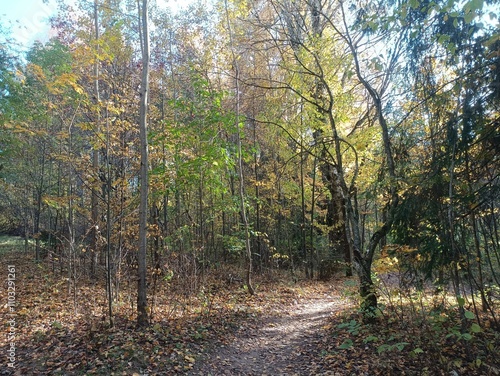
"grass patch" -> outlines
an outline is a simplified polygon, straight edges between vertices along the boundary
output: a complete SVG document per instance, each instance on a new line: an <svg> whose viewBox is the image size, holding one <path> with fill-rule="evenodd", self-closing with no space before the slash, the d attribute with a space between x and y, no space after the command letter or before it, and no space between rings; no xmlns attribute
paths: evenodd
<svg viewBox="0 0 500 376"><path fill-rule="evenodd" d="M23 251L24 249L24 239L16 236L0 235L0 252L17 251Z"/></svg>

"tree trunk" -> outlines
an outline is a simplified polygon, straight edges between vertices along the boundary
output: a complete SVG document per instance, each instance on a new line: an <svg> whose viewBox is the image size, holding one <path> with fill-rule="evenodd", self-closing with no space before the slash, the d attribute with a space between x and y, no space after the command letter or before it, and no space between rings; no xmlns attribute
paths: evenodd
<svg viewBox="0 0 500 376"><path fill-rule="evenodd" d="M42 147L43 147L41 155L41 170L40 174L39 181L35 189L35 198L34 219L34 223L33 230L35 238L35 259L37 263L41 261L40 232L40 227L42 207L43 191L45 172L45 142Z"/></svg>
<svg viewBox="0 0 500 376"><path fill-rule="evenodd" d="M345 263L350 265L351 261L351 255L346 225L346 212L344 196L339 178L334 166L328 163L324 163L321 169L323 178L330 193L331 197L327 203L327 214L326 223L329 227L329 239L331 256L335 258L339 256L343 258ZM350 268L346 268L346 272L347 276L352 275Z"/></svg>
<svg viewBox="0 0 500 376"><path fill-rule="evenodd" d="M104 195L106 202L106 249L105 258L106 280L106 288L108 304L109 325L113 328L113 312L112 307L113 303L112 288L112 282L113 268L111 258L111 238L113 219L112 221L111 199L112 199L111 194L112 188L111 184L112 180L111 172L110 151L110 135L108 111L106 106L105 118L106 120L106 148L105 152L106 158L105 194Z"/></svg>
<svg viewBox="0 0 500 376"><path fill-rule="evenodd" d="M247 265L246 276L246 283L248 291L252 296L255 292L252 283L253 262L252 257L250 239L250 226L246 212L245 201L244 181L243 164L242 147L240 121L240 82L238 61L234 50L232 32L229 15L227 0L225 0L225 8L229 33L233 65L235 72L236 117L237 137L238 161L239 188L240 202L240 213L242 222L244 227L245 239L245 253Z"/></svg>
<svg viewBox="0 0 500 376"><path fill-rule="evenodd" d="M90 272L92 277L95 277L97 264L98 242L98 220L99 216L98 203L98 193L97 183L99 179L97 175L99 172L99 153L98 148L94 148L92 155L92 166L96 181L93 184L91 189L92 193L91 198L91 240L90 254L91 260ZM94 88L97 105L100 103L99 82L99 59L96 57L94 68L94 73L95 77L94 82ZM97 8L98 6L98 0L94 0L94 16L96 47L96 55L98 55L99 25ZM100 111L98 108L96 116L97 116L96 120L95 133L99 135L100 121Z"/></svg>
<svg viewBox="0 0 500 376"><path fill-rule="evenodd" d="M377 298L374 285L371 276L371 265L366 265L366 262L361 262L360 264L362 267L358 270L358 274L360 285L361 309L365 317L368 321L374 317L375 311L378 305Z"/></svg>
<svg viewBox="0 0 500 376"><path fill-rule="evenodd" d="M148 202L148 150L147 127L147 117L149 86L149 42L148 19L148 0L143 0L141 17L142 21L140 27L141 33L140 37L142 50L142 76L140 98L140 116L139 120L140 136L141 161L140 168L140 196L139 219L139 242L138 265L138 284L137 307L138 314L137 319L137 327L143 327L149 325L149 319L147 309L147 293L146 278L147 270L146 266L147 246L147 224Z"/></svg>
<svg viewBox="0 0 500 376"><path fill-rule="evenodd" d="M386 205L387 211L387 216L382 226L371 236L366 252L360 252L361 240L359 236L359 217L357 213L352 210L350 214L354 220L356 228L352 231L358 231L357 238L353 248L355 268L359 276L360 288L360 294L362 301L362 310L365 314L365 318L370 319L377 308L377 299L375 293L372 288L373 284L371 277L371 266L374 255L376 249L391 229L394 219L395 211L398 205L399 200L395 164L389 130L388 124L383 112L383 107L381 95L364 76L361 70L359 59L359 53L356 45L349 34L343 6L341 5L343 20L346 32L344 38L352 54L356 76L371 98L376 112L376 116L381 130L385 160L387 165L387 172L390 178L389 195L390 197ZM391 61L397 61L396 56L392 56ZM397 54L398 49L396 47L393 54ZM389 66L387 76L391 73Z"/></svg>

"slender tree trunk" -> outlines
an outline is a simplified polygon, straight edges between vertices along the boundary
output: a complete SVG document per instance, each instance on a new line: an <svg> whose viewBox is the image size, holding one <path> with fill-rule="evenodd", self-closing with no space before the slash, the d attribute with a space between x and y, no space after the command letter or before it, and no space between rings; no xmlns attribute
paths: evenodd
<svg viewBox="0 0 500 376"><path fill-rule="evenodd" d="M137 307L138 314L137 319L137 327L143 327L149 325L149 319L147 309L147 293L146 278L147 270L146 266L147 246L147 224L148 202L148 163L147 117L149 86L149 42L148 19L148 0L143 0L142 4L141 21L140 29L141 31L142 63L142 76L140 98L140 116L139 120L141 160L140 169L140 197L139 220L139 242L138 265L138 284Z"/></svg>
<svg viewBox="0 0 500 376"><path fill-rule="evenodd" d="M112 226L111 195L112 188L111 184L112 180L111 172L110 151L110 138L109 119L107 105L106 107L105 117L106 123L106 178L105 176L106 183L105 188L106 210L106 252L105 257L106 279L106 287L108 306L109 323L110 327L113 327L113 311L112 307L113 303L112 284L112 280L113 268L111 260L111 240Z"/></svg>
<svg viewBox="0 0 500 376"><path fill-rule="evenodd" d="M471 220L473 235L476 254L476 258L478 273L478 280L479 290L481 298L482 308L485 313L489 306L486 298L485 289L484 277L483 272L483 256L481 251L479 229L478 231L477 220L475 213L473 212L471 216Z"/></svg>
<svg viewBox="0 0 500 376"><path fill-rule="evenodd" d="M314 223L315 211L316 199L315 195L316 185L316 177L317 159L315 155L314 157L313 170L312 172L313 176L312 175L311 196L311 211L310 215L309 234L309 241L311 248L311 252L313 252L314 248Z"/></svg>
<svg viewBox="0 0 500 376"><path fill-rule="evenodd" d="M33 229L35 237L35 258L36 262L41 262L41 257L40 250L41 252L40 241L40 225L41 217L43 189L45 172L45 144L43 141L43 146L41 158L41 171L40 175L39 180L35 189L35 201L34 220L34 224Z"/></svg>
<svg viewBox="0 0 500 376"><path fill-rule="evenodd" d="M264 254L262 245L261 230L261 224L260 201L259 172L258 170L259 162L258 148L257 141L256 130L257 126L257 122L253 121L253 132L254 150L255 148L254 157L254 167L255 189L255 228L257 235L255 244L256 248L256 252L258 256L259 264L260 271L262 271L264 266L264 262L268 260L267 251L265 256Z"/></svg>
<svg viewBox="0 0 500 376"><path fill-rule="evenodd" d="M238 159L239 190L240 200L240 213L244 228L245 238L245 251L247 264L246 277L246 284L249 292L252 296L255 292L255 291L252 285L252 280L253 264L250 240L250 227L246 211L245 202L244 179L243 164L242 147L240 121L240 74L238 62L234 49L232 32L229 15L227 0L225 0L225 8L230 41L230 45L232 56L232 61L235 72L235 84L236 106L236 119L237 137Z"/></svg>
<svg viewBox="0 0 500 376"><path fill-rule="evenodd" d="M91 245L90 250L91 264L90 268L91 276L94 277L96 273L98 246L98 217L99 219L97 184L99 180L98 176L99 170L99 152L98 148L94 148L92 154L92 166L96 181L92 184L91 205L91 224L92 228L91 233ZM96 55L94 69L94 88L97 107L95 133L99 135L100 121L100 111L99 106L100 102L99 81L99 60ZM98 0L94 0L94 25L95 29L96 53L98 55L99 26L98 17Z"/></svg>
<svg viewBox="0 0 500 376"><path fill-rule="evenodd" d="M303 140L301 140L300 163L300 184L301 206L300 236L301 252L304 259L305 265L305 273L307 279L313 279L314 276L312 254L309 254L307 247L306 230L306 209L305 194L304 171L304 167L305 159L303 145Z"/></svg>
<svg viewBox="0 0 500 376"><path fill-rule="evenodd" d="M462 298L460 289L461 285L461 280L458 266L460 257L459 256L459 251L455 239L455 218L454 197L455 161L457 150L457 146L456 135L453 140L452 151L450 158L448 196L447 218L448 222L448 234L451 254L452 266L452 281L456 298L458 303L458 309L462 323L462 333L466 327L466 321L464 304L460 303Z"/></svg>
<svg viewBox="0 0 500 376"><path fill-rule="evenodd" d="M74 205L73 200L75 187L73 181L73 177L74 173L72 163L70 163L68 171L68 216L67 220L68 226L68 234L67 238L69 255L68 276L68 286L69 292L72 286L72 293L75 315L77 312L77 276L76 272L77 260L76 249L75 245L76 233L74 215ZM67 157L70 162L71 158L73 151L73 137L72 128L75 118L74 116L68 128L68 146ZM78 107L74 113L78 113Z"/></svg>
<svg viewBox="0 0 500 376"><path fill-rule="evenodd" d="M201 258L201 286L204 286L205 282L206 252L204 231L205 233L204 222L204 203L203 205L204 197L203 193L204 187L204 177L203 170L204 169L200 168L199 175L200 181L198 189L198 196L199 216L198 223L199 229L199 233L198 237L199 241L199 250Z"/></svg>

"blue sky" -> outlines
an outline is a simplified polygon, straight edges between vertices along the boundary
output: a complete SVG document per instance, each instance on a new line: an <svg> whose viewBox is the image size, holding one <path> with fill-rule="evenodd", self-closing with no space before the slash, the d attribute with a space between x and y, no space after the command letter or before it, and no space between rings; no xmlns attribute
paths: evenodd
<svg viewBox="0 0 500 376"><path fill-rule="evenodd" d="M56 4L55 0L50 0L46 3L42 0L0 0L0 15L3 25L10 26L12 35L19 43L27 47L31 45L36 39L44 42L48 40L50 29L48 23L48 19L56 10Z"/></svg>
<svg viewBox="0 0 500 376"><path fill-rule="evenodd" d="M49 31L48 18L57 12L57 7L56 0L0 0L0 22L4 25L11 27L12 35L26 49L30 47L35 40L39 40L44 43L50 38ZM193 2L193 0L155 0L162 7L168 6L175 11Z"/></svg>

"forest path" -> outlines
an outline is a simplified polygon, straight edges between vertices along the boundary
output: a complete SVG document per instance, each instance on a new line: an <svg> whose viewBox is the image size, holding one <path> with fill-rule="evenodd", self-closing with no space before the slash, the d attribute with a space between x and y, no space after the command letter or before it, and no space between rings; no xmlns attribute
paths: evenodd
<svg viewBox="0 0 500 376"><path fill-rule="evenodd" d="M211 350L195 364L189 375L218 376L234 376L238 375L251 376L255 375L264 376L291 375L336 375L331 371L321 370L316 361L322 356L322 342L327 334L323 328L327 323L328 318L333 312L345 309L346 303L336 292L332 291L327 293L321 293L301 299L288 307L275 308L265 313L251 322L245 321L232 337L227 338L221 343L214 344Z"/></svg>

